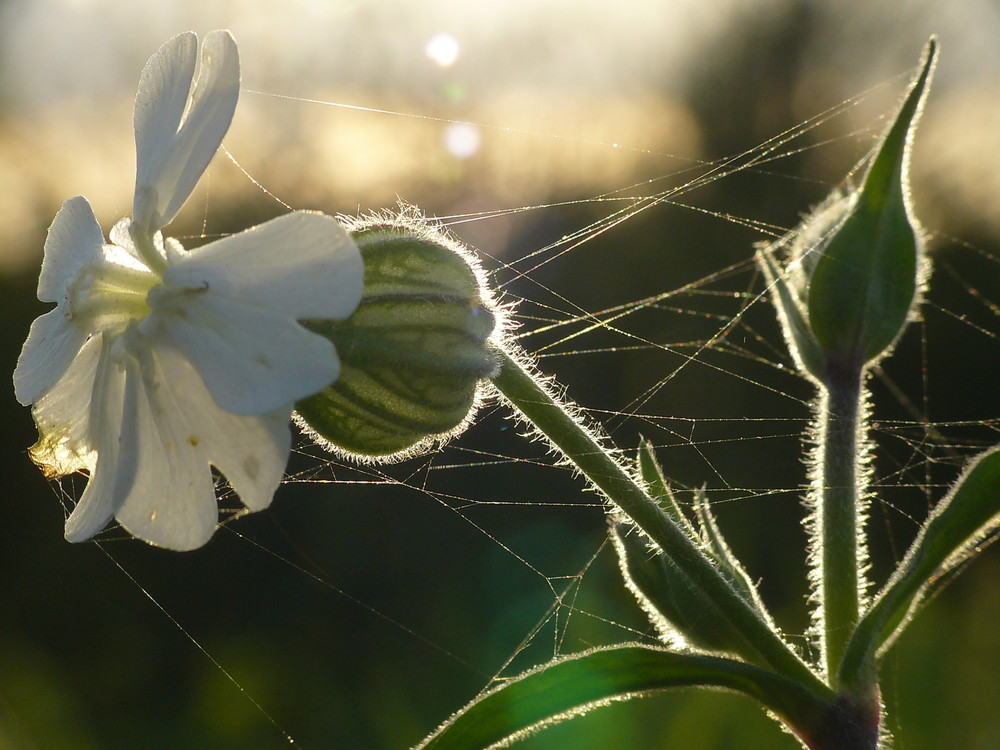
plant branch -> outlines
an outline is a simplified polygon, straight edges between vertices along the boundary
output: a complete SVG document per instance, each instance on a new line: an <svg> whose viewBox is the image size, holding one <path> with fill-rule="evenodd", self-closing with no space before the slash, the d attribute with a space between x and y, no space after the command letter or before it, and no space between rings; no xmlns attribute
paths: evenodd
<svg viewBox="0 0 1000 750"><path fill-rule="evenodd" d="M674 561L719 609L745 639L744 655L750 654L786 676L797 680L820 695L830 695L829 690L791 648L734 589L680 527L662 511L604 446L600 438L580 422L527 367L505 350L499 350L500 370L493 380L495 387L537 429Z"/></svg>

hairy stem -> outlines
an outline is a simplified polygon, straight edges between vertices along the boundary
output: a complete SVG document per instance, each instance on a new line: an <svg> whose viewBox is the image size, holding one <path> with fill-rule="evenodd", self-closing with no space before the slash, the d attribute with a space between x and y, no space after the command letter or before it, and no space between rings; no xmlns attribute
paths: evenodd
<svg viewBox="0 0 1000 750"><path fill-rule="evenodd" d="M655 542L672 561L687 574L744 637L749 651L777 671L800 682L820 695L830 695L830 691L785 642L734 589L677 524L669 518L633 479L629 472L606 449L599 438L570 413L564 405L525 366L505 350L498 351L501 369L492 381L502 395L597 487Z"/></svg>
<svg viewBox="0 0 1000 750"><path fill-rule="evenodd" d="M815 582L818 586L819 614L822 659L828 679L835 680L847 644L858 622L862 587L861 567L866 555L861 545L866 473L864 464L865 426L861 367L828 371L820 404L818 432L819 440L814 490L816 515L812 527L812 544L816 559Z"/></svg>

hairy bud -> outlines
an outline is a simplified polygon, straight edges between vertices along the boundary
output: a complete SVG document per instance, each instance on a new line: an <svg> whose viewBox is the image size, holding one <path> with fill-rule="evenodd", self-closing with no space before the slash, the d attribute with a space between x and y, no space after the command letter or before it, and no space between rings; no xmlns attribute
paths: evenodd
<svg viewBox="0 0 1000 750"><path fill-rule="evenodd" d="M932 43L920 75L912 85L896 119L885 134L860 187L845 194L835 193L782 243L762 250L758 258L770 284L787 341L800 368L823 383L831 371L853 371L871 365L889 352L915 312L926 273L921 229L912 215L909 198L908 170L910 145L934 66L936 47ZM787 247L787 263L779 266L775 250Z"/></svg>

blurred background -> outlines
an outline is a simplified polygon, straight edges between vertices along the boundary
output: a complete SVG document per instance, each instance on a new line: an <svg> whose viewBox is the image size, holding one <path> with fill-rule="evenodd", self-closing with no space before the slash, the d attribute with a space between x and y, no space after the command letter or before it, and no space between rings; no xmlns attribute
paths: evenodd
<svg viewBox="0 0 1000 750"><path fill-rule="evenodd" d="M992 0L869 2L858 0L666 0L348 1L0 0L0 356L10 373L31 320L46 309L33 298L46 227L63 199L87 195L105 229L130 210L134 171L131 108L141 64L171 35L229 27L241 46L244 91L225 148L170 232L190 246L298 207L352 213L414 202L477 248L508 301L518 301L523 342L624 449L651 438L667 471L683 488L706 485L733 544L790 634L805 632L801 434L809 414L810 386L792 372L771 311L751 301L763 288L751 262L753 246L790 228L864 157L887 122L931 32L940 35L943 56L913 157L917 211L931 232L936 269L926 310L873 383L880 500L872 510L873 577L882 582L965 457L997 441L1000 310L1000 10ZM228 524L205 549L184 555L153 549L109 529L98 544L69 545L61 525L84 483L48 485L26 457L35 427L8 387L3 404L4 520L0 545L0 749L277 748L395 750L411 746L496 678L592 645L650 638L640 611L621 589L598 500L494 406L445 452L384 469L361 470L329 461L304 443L271 510ZM991 549L921 614L887 663L883 685L899 750L1000 747L1000 556ZM736 696L685 692L604 708L524 742L528 749L796 747L760 711ZM671 290L675 293L592 331L591 315ZM677 188L740 153L747 155L695 190ZM664 192L670 199L651 205L641 197Z"/></svg>

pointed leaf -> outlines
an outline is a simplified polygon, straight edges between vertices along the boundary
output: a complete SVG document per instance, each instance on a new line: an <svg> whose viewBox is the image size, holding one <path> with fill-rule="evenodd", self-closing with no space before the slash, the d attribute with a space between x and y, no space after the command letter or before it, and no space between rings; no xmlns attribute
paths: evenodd
<svg viewBox="0 0 1000 750"><path fill-rule="evenodd" d="M764 274L767 285L772 294L772 304L775 306L787 346L799 370L820 379L824 364L822 350L813 337L804 311L801 304L790 288L781 268L774 257L770 247L759 250L757 254L757 261Z"/></svg>
<svg viewBox="0 0 1000 750"><path fill-rule="evenodd" d="M944 499L934 508L896 571L860 622L848 646L841 670L841 679L847 689L860 689L871 682L876 668L876 659L884 653L903 630L926 597L927 590L943 575L982 550L978 543L1000 528L1000 445L974 459Z"/></svg>
<svg viewBox="0 0 1000 750"><path fill-rule="evenodd" d="M640 438L640 445L638 453L638 465L642 481L646 484L650 497L658 503L663 511L687 532L691 539L697 541L698 536L694 528L679 506L659 463L656 458L652 442L644 438Z"/></svg>
<svg viewBox="0 0 1000 750"><path fill-rule="evenodd" d="M626 585L635 597L664 644L671 646L690 646L711 651L745 655L752 659L756 654L743 637L686 574L633 526L625 521L613 525L611 536L618 556L620 569Z"/></svg>
<svg viewBox="0 0 1000 750"><path fill-rule="evenodd" d="M770 623L771 619L752 580L724 538L709 504L706 493L701 489L695 492L695 510L703 537L711 553L720 566L723 572L737 590L747 601L755 606L763 619Z"/></svg>
<svg viewBox="0 0 1000 750"><path fill-rule="evenodd" d="M597 649L557 660L521 675L482 695L453 716L420 744L416 750L478 750L505 746L553 724L611 702L649 695L667 689L681 687L705 687L741 692L759 701L801 735L810 736L831 712L830 696L814 694L798 683L766 670L729 659L696 654L678 653L644 645L626 644L611 648Z"/></svg>

